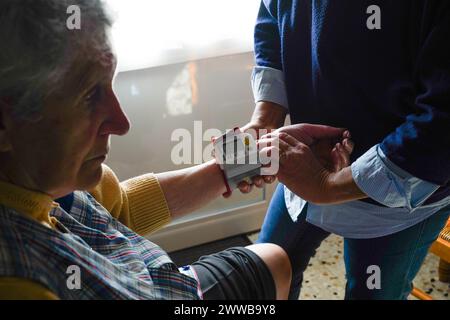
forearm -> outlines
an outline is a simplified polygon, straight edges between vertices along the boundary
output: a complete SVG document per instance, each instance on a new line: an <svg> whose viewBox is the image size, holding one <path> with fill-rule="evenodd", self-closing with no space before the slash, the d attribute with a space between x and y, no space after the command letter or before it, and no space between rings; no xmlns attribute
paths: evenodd
<svg viewBox="0 0 450 320"><path fill-rule="evenodd" d="M260 128L272 129L276 129L284 125L284 122L287 114L287 110L286 108L275 103L270 102L266 101L261 101L256 104L250 123Z"/></svg>
<svg viewBox="0 0 450 320"><path fill-rule="evenodd" d="M215 159L203 164L184 169L156 174L157 177L163 191L172 216L175 217L189 213L205 205L209 202L226 192L226 189L220 167L215 163Z"/></svg>

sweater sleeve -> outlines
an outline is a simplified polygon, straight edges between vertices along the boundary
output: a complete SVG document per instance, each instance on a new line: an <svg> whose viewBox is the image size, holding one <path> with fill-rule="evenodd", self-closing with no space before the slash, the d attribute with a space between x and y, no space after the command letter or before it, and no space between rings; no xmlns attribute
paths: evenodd
<svg viewBox="0 0 450 320"><path fill-rule="evenodd" d="M258 14L254 32L254 48L256 63L257 66L268 67L275 69L282 70L280 36L277 18L276 15L277 14L276 1L266 1L262 0ZM269 7L265 4L268 3Z"/></svg>
<svg viewBox="0 0 450 320"><path fill-rule="evenodd" d="M111 214L121 222L139 234L144 235L159 229L170 221L170 212L163 192L155 175L151 173L129 179L120 183L114 172L104 164L103 169L103 174L100 182L94 189L89 191Z"/></svg>
<svg viewBox="0 0 450 320"><path fill-rule="evenodd" d="M0 277L0 300L58 300L59 298L52 292L45 287L38 283L26 279L10 277Z"/></svg>
<svg viewBox="0 0 450 320"><path fill-rule="evenodd" d="M446 44L450 38L450 4L447 0L443 2L432 16L433 20L428 32L424 32L421 48L416 61L415 70L416 89L417 93L415 101L415 112L408 115L405 121L381 142L381 149L389 160L408 173L420 179L442 186L450 183L450 136L449 132L450 116L450 47Z"/></svg>

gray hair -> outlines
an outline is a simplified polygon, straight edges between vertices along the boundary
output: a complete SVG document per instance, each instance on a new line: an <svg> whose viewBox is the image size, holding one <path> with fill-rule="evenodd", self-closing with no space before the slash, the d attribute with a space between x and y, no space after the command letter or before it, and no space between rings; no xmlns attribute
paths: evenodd
<svg viewBox="0 0 450 320"><path fill-rule="evenodd" d="M66 76L76 56L80 54L80 50L86 50L93 47L104 48L108 46L107 29L111 26L112 21L101 0L0 0L0 99L5 98L12 100L14 115L20 118L30 118L39 113L42 107L44 99L60 87L61 83ZM71 16L67 12L67 8L71 5L77 5L81 12L81 30L68 30L67 25L67 19Z"/></svg>

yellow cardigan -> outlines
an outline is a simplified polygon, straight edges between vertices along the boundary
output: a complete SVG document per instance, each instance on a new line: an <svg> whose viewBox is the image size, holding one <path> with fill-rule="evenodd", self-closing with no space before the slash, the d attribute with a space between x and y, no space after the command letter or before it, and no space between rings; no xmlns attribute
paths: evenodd
<svg viewBox="0 0 450 320"><path fill-rule="evenodd" d="M95 188L89 191L111 214L111 215L136 232L143 235L156 230L170 221L170 212L162 190L156 177L151 173L120 182L112 170L103 164L103 172L101 180ZM0 203L32 217L51 228L55 226L55 218L49 216L50 210L57 205L48 195L24 189L8 183L0 182ZM27 279L7 277L0 277L0 299L59 299L56 295L45 287L38 283Z"/></svg>

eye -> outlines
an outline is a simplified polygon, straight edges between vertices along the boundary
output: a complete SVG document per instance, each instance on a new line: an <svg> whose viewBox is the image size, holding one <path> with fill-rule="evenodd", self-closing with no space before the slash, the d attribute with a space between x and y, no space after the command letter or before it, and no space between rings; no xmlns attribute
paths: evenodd
<svg viewBox="0 0 450 320"><path fill-rule="evenodd" d="M85 98L85 102L90 106L94 106L101 100L102 96L103 90L100 84L99 84L94 87L86 94Z"/></svg>

